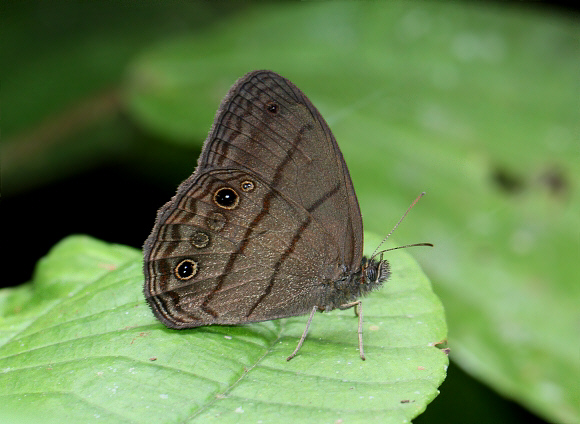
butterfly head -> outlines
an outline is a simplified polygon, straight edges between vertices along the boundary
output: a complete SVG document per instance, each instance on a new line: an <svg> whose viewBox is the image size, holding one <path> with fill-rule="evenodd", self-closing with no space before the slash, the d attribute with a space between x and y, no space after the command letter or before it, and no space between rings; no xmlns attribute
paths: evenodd
<svg viewBox="0 0 580 424"><path fill-rule="evenodd" d="M388 279L391 273L388 261L383 259L383 256L381 252L380 259L363 259L361 285L363 286L362 291L367 292L379 286Z"/></svg>

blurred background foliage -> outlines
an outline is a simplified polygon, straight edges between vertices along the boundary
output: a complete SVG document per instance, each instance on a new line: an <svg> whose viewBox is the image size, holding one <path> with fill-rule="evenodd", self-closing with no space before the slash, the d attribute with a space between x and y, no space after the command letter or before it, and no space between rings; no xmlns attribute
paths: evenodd
<svg viewBox="0 0 580 424"><path fill-rule="evenodd" d="M396 232L400 243L432 241L437 248L413 251L431 280L447 311L452 363L440 395L415 422L510 422L521 418L529 421L580 422L579 266L580 240L579 35L577 11L535 3L405 2L364 3L164 2L2 2L2 6L2 182L5 259L3 286L17 285L30 279L36 262L55 242L72 233L85 233L109 241L139 247L152 227L156 209L169 199L178 183L191 173L219 102L236 79L252 69L271 68L297 83L329 121L351 171L367 229L385 235L418 192L428 193Z"/></svg>

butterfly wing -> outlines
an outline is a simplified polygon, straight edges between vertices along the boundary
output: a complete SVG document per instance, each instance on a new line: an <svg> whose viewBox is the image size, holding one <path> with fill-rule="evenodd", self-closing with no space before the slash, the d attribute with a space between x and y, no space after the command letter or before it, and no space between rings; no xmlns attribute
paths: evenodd
<svg viewBox="0 0 580 424"><path fill-rule="evenodd" d="M330 285L343 274L360 266L362 255L362 223L359 207L345 162L328 125L303 93L286 79L270 71L255 71L243 77L233 86L221 105L200 157L195 173L180 186L175 197L159 211L155 226L145 245L145 294L155 313L166 325L177 328L190 327L215 323L224 324L266 320L305 313L320 302ZM181 279L176 270L185 259L195 273L186 279ZM235 204L221 203L218 193L233 194Z"/></svg>

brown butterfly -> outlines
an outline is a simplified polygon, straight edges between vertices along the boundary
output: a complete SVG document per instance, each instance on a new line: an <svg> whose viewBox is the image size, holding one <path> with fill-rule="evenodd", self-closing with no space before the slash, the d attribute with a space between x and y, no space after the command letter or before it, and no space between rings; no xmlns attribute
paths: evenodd
<svg viewBox="0 0 580 424"><path fill-rule="evenodd" d="M194 173L180 185L175 196L159 210L154 227L144 246L145 296L156 317L168 327L178 329L217 324L236 324L276 319L310 313L308 324L297 347L288 360L299 351L315 312L360 305L359 297L380 286L390 275L388 261L363 258L363 229L360 209L347 167L337 143L324 119L304 94L290 81L271 71L253 71L238 80L221 103ZM362 312L359 316L360 357L365 360L362 343Z"/></svg>

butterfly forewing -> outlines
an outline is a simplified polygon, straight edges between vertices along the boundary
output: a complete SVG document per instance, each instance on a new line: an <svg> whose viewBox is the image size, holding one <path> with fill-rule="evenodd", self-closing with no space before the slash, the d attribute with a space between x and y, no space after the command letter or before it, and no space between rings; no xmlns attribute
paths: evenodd
<svg viewBox="0 0 580 424"><path fill-rule="evenodd" d="M344 264L358 266L362 258L362 222L359 207L349 174L341 152L325 120L304 94L291 82L277 74L267 71L256 71L240 79L232 88L222 103L200 159L200 166L211 169L244 167L260 175L269 185L301 205L332 234L340 254L339 260ZM275 113L270 110L276 105Z"/></svg>

